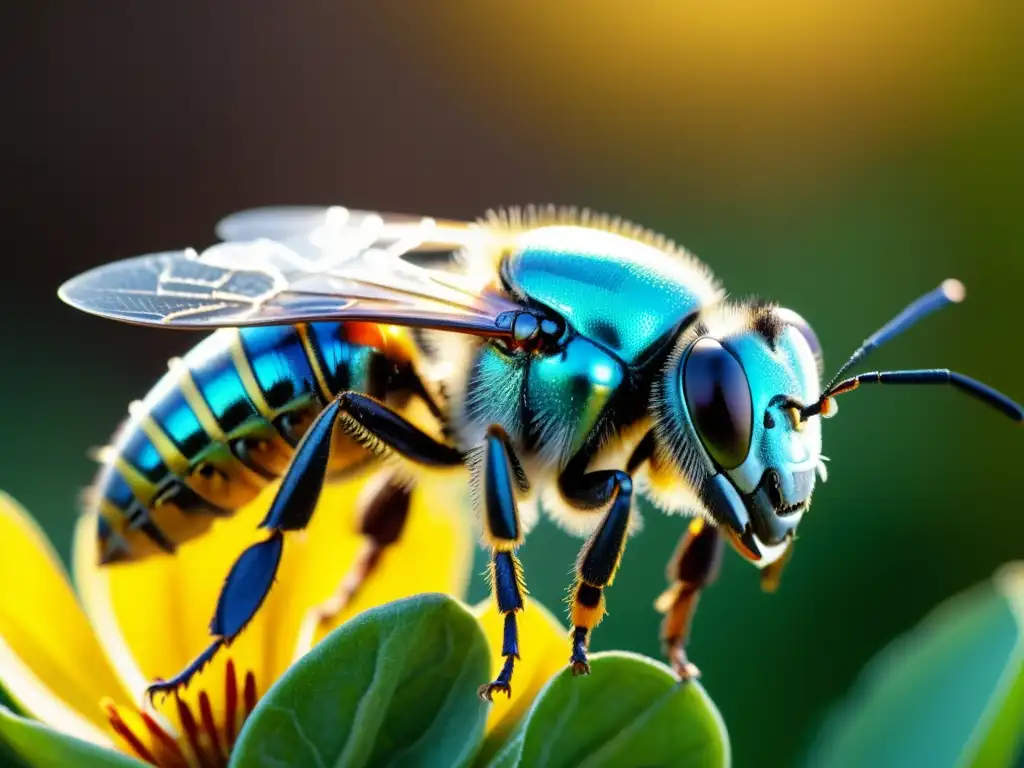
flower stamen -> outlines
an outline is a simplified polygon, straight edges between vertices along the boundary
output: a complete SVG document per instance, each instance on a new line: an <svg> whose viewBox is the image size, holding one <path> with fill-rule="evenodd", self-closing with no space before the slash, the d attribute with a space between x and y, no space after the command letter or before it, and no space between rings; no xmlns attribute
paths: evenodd
<svg viewBox="0 0 1024 768"><path fill-rule="evenodd" d="M213 746L217 754L224 758L228 757L220 743L218 730L214 717L209 697L205 690L200 692L199 697L199 702L200 714L204 729L211 735Z"/></svg>
<svg viewBox="0 0 1024 768"><path fill-rule="evenodd" d="M229 752L234 747L235 726L238 698L237 681L233 661L229 659L226 664L225 679L225 743Z"/></svg>
<svg viewBox="0 0 1024 768"><path fill-rule="evenodd" d="M123 739L135 754L139 758L154 765L158 765L155 758L121 717L115 704L109 700L104 700L101 704L115 733Z"/></svg>
<svg viewBox="0 0 1024 768"><path fill-rule="evenodd" d="M189 705L176 695L176 701L179 719L192 752L201 768L216 768L215 764L208 758L202 745L200 731Z"/></svg>
<svg viewBox="0 0 1024 768"><path fill-rule="evenodd" d="M159 768L223 768L227 765L237 732L256 706L259 697L255 676L251 670L246 671L243 689L239 691L238 678L233 661L229 659L226 665L223 721L218 723L208 692L201 689L194 704L175 694L176 714L182 733L177 734L150 713L140 709L137 713L146 729L132 728L111 700L103 699L101 705L115 734L123 741L129 752L144 761Z"/></svg>
<svg viewBox="0 0 1024 768"><path fill-rule="evenodd" d="M256 683L254 674L250 669L246 675L244 690L244 702L245 712L244 717L246 718L251 714L255 707L257 702L257 694Z"/></svg>
<svg viewBox="0 0 1024 768"><path fill-rule="evenodd" d="M150 734L163 748L159 751L157 765L178 768L187 768L187 761L179 746L172 736L147 712L139 711L140 716Z"/></svg>

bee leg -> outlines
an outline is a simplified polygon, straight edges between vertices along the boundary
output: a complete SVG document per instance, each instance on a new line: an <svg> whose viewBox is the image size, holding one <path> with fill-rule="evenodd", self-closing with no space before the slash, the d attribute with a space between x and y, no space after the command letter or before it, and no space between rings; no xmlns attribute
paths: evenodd
<svg viewBox="0 0 1024 768"><path fill-rule="evenodd" d="M328 623L340 614L353 600L362 586L376 569L385 550L400 539L408 517L412 489L392 474L386 477L360 509L360 531L366 540L355 561L339 584L334 594L312 612L318 624Z"/></svg>
<svg viewBox="0 0 1024 768"><path fill-rule="evenodd" d="M590 670L587 654L591 632L605 615L603 589L612 583L623 554L631 515L632 481L630 475L620 470L602 470L578 476L564 475L560 479L561 491L566 498L586 511L609 507L600 525L581 550L576 564L577 578L572 592L571 611L573 626L570 663L574 674L589 674Z"/></svg>
<svg viewBox="0 0 1024 768"><path fill-rule="evenodd" d="M665 615L661 628L661 638L665 652L678 676L685 681L699 676L699 669L688 660L685 648L701 590L713 583L718 576L723 548L723 539L718 529L701 518L695 518L690 524L668 566L667 575L670 585L655 603L657 609Z"/></svg>
<svg viewBox="0 0 1024 768"><path fill-rule="evenodd" d="M220 648L229 645L249 623L264 601L272 586L280 560L285 532L304 529L315 511L328 468L334 427L342 417L343 428L362 430L368 438L413 460L436 466L462 463L462 456L455 448L439 443L372 398L345 391L319 412L300 441L269 510L259 527L270 531L267 539L246 549L233 566L222 589L210 628L214 640L208 648L179 674L167 681L159 681L146 688L148 697L171 692L187 685L191 678L211 660Z"/></svg>
<svg viewBox="0 0 1024 768"><path fill-rule="evenodd" d="M511 697L511 681L515 660L520 658L516 613L524 608L525 583L521 565L515 553L523 538L515 496L516 486L524 490L525 478L504 432L499 426L491 426L488 431L482 449L473 453L471 464L475 487L483 490L484 534L492 549L491 572L491 588L504 619L502 654L505 662L495 681L481 685L477 692L482 699L490 701L495 692L502 692Z"/></svg>
<svg viewBox="0 0 1024 768"><path fill-rule="evenodd" d="M283 534L281 530L273 530L267 539L246 549L236 561L226 579L220 595L214 617L210 625L210 631L214 638L213 642L179 674L168 680L159 680L148 686L145 693L151 700L157 695L171 693L187 686L192 677L211 661L218 651L229 644L246 626L262 604L268 594L279 564L283 546Z"/></svg>

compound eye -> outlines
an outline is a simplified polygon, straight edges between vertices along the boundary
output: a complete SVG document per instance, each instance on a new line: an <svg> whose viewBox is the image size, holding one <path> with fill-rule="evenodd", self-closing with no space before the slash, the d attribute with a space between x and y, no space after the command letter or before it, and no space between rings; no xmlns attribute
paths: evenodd
<svg viewBox="0 0 1024 768"><path fill-rule="evenodd" d="M794 311L786 308L778 308L777 313L778 317L785 323L794 327L804 338L807 342L815 358L818 362L819 372L822 367L823 361L823 355L821 346L817 336L813 330L804 318Z"/></svg>
<svg viewBox="0 0 1024 768"><path fill-rule="evenodd" d="M734 355L714 339L703 338L694 343L687 357L683 374L683 388L687 406L700 438L712 458L724 469L732 469L740 465L746 457L750 447L753 419L752 397L748 380L742 366Z"/></svg>

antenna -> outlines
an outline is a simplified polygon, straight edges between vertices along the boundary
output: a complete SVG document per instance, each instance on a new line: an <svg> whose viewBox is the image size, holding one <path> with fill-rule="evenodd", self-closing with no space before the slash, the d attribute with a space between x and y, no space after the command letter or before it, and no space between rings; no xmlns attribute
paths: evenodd
<svg viewBox="0 0 1024 768"><path fill-rule="evenodd" d="M945 369L903 370L865 373L839 381L843 374L866 357L870 352L898 335L929 314L952 303L958 303L964 299L966 292L962 283L954 279L947 279L935 289L917 299L865 341L842 366L825 388L816 402L800 410L800 419L804 420L816 414L830 415L831 408L830 398L855 390L862 384L919 384L923 385L944 384L949 385L993 407L1018 422L1024 422L1024 408L1008 397L987 385L964 375Z"/></svg>
<svg viewBox="0 0 1024 768"><path fill-rule="evenodd" d="M963 284L958 280L950 278L944 281L935 289L917 299L867 339L860 346L840 368L823 391L829 392L844 373L865 358L869 353L903 332L928 315L952 303L959 303L965 298L966 290Z"/></svg>

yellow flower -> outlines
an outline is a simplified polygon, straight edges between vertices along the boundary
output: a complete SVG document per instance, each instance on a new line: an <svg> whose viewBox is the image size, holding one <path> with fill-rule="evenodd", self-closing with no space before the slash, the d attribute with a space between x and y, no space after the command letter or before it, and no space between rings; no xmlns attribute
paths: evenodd
<svg viewBox="0 0 1024 768"><path fill-rule="evenodd" d="M234 741L261 694L298 658L334 626L369 607L427 591L464 595L474 548L468 518L459 503L438 503L438 499L452 499L452 481L445 485L421 484L415 492L407 526L400 540L384 554L377 572L329 628L316 626L312 611L332 594L365 543L354 530L351 508L361 482L332 485L323 492L320 510L306 531L288 535L275 587L250 626L176 697L171 696L153 706L144 703L143 691L150 681L175 674L209 643L207 629L223 580L239 552L261 537L256 528L270 500L266 494L231 518L217 522L208 534L181 546L177 555L100 568L96 563L95 517L84 515L76 528L72 557L76 596L55 553L34 520L8 496L0 494L0 686L24 713L55 730L102 747L113 748L159 766L225 766ZM487 730L503 733L510 729L548 678L564 666L567 634L541 605L532 603L520 618L523 644L530 652L516 668L513 698L491 704ZM491 599L474 608L490 645L494 675L500 667L501 619Z"/></svg>

